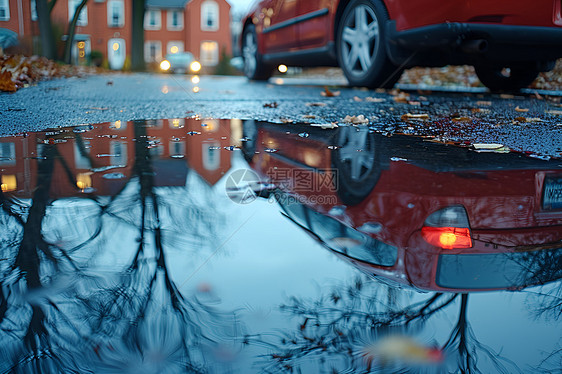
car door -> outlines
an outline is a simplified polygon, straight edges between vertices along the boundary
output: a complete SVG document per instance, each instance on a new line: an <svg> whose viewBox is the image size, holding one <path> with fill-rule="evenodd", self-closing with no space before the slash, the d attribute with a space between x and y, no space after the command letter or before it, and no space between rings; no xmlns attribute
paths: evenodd
<svg viewBox="0 0 562 374"><path fill-rule="evenodd" d="M267 53L286 51L297 47L297 26L292 22L296 14L298 1L296 0L268 0L261 3L262 7L260 15L262 26L263 24L262 34L264 42L264 52Z"/></svg>
<svg viewBox="0 0 562 374"><path fill-rule="evenodd" d="M297 13L298 29L299 46L304 49L321 47L327 44L330 39L331 29L330 18L330 10L334 8L334 0L308 0L306 1L298 1Z"/></svg>

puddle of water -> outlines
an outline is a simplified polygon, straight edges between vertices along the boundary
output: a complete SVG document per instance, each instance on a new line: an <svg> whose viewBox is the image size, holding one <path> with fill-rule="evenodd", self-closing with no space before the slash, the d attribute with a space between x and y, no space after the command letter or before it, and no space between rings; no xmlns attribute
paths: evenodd
<svg viewBox="0 0 562 374"><path fill-rule="evenodd" d="M82 126L0 138L1 211L0 218L0 372L186 372L291 372L354 371L395 372L407 370L505 372L555 370L560 365L562 216L562 167L559 159L543 160L512 152L500 145L453 145L402 135L385 137L357 125L330 129L297 125L281 125L238 120L168 119Z"/></svg>

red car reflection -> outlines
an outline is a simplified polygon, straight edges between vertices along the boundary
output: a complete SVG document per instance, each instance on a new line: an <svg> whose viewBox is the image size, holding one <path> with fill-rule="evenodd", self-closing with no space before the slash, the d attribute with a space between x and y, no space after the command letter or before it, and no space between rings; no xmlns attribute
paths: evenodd
<svg viewBox="0 0 562 374"><path fill-rule="evenodd" d="M298 66L340 66L352 86L392 87L399 78L403 69L414 66L443 66L449 64L474 64L478 76L484 85L494 90L503 89L513 90L528 86L540 72L551 69L556 59L562 56L562 4L557 0L539 0L531 2L521 0L507 1L462 0L449 2L437 0L357 0L347 1L325 0L263 0L256 3L243 22L241 46L245 63L244 70L247 77L258 80L270 78L274 65L283 64Z"/></svg>
<svg viewBox="0 0 562 374"><path fill-rule="evenodd" d="M562 277L562 162L558 160L545 161L513 153L479 153L464 147L440 144L409 136L386 137L372 133L366 128L348 126L335 131L315 130L299 134L298 126L293 127L295 133L288 135L274 126L259 125L255 140L246 151L252 168L263 178L268 179L278 186L277 199L286 215L337 254L372 276L379 276L422 289L459 291L467 290L514 289L547 282Z"/></svg>

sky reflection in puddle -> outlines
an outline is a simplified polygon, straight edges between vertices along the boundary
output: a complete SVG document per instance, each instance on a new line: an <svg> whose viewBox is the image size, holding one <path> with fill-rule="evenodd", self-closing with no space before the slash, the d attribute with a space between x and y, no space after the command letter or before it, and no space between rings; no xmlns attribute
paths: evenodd
<svg viewBox="0 0 562 374"><path fill-rule="evenodd" d="M428 372L477 369L485 373L547 370L560 367L560 258L561 237L560 186L562 171L558 160L537 160L514 154L480 152L409 137L383 137L360 127L328 129L276 125L235 120L167 119L80 126L0 139L0 167L2 187L0 222L0 372L21 372L288 372L350 371L396 372L405 369ZM454 214L469 216L471 248L440 249L422 230L463 221ZM436 224L426 224L431 213L450 206L465 208L443 211Z"/></svg>

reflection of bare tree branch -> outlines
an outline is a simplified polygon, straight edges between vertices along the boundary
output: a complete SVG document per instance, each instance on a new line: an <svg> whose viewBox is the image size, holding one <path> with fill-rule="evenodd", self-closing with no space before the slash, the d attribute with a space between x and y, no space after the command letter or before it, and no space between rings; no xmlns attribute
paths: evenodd
<svg viewBox="0 0 562 374"><path fill-rule="evenodd" d="M456 300L461 299L458 323L454 327L448 340L441 348L448 358L457 357L458 367L462 373L479 373L484 372L477 367L478 357L483 355L500 373L510 373L519 371L515 364L503 358L479 342L470 328L467 315L468 295L435 293L425 300L405 306L382 303L388 293L388 300L395 300L391 295L393 288L379 283L359 279L352 285L334 290L315 301L305 301L291 297L290 304L282 306L282 310L300 319L297 329L277 333L280 343L267 342L274 346L271 350L272 354L264 356L264 367L265 372L321 371L331 370L335 371L348 370L375 372L422 372L439 368L424 369L413 364L406 366L406 362L391 362L364 360L360 352L366 352L373 343L383 341L388 337L420 334L427 322L452 305L459 305ZM411 351L421 355L428 349L414 347ZM264 338L254 337L249 342L265 343ZM456 366L444 370L458 370Z"/></svg>

